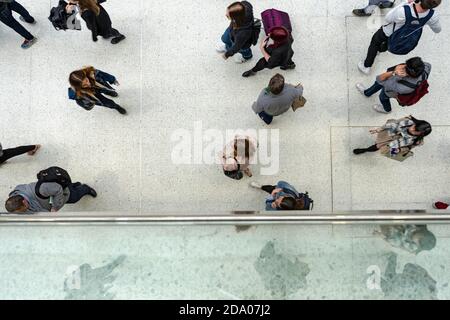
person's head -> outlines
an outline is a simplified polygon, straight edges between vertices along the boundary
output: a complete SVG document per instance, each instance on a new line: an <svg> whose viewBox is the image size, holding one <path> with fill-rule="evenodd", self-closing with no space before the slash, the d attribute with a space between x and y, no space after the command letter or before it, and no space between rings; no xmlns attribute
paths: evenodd
<svg viewBox="0 0 450 320"><path fill-rule="evenodd" d="M268 88L272 94L276 95L280 94L283 90L284 89L285 81L284 77L280 74L275 74L270 80Z"/></svg>
<svg viewBox="0 0 450 320"><path fill-rule="evenodd" d="M289 32L286 28L282 27L274 27L270 33L270 37L274 42L276 46L285 42L289 37Z"/></svg>
<svg viewBox="0 0 450 320"><path fill-rule="evenodd" d="M426 250L431 250L435 247L436 243L436 238L433 233L432 233L425 227L421 228L412 234L412 239L418 246L418 252Z"/></svg>
<svg viewBox="0 0 450 320"><path fill-rule="evenodd" d="M432 129L431 124L426 121L417 119L412 116L410 116L411 120L415 123L409 128L409 132L413 135L422 138L429 135L432 131Z"/></svg>
<svg viewBox="0 0 450 320"><path fill-rule="evenodd" d="M425 65L421 58L419 57L415 57L408 59L406 62L406 69L405 67L406 72L410 77L417 78L421 76L425 70Z"/></svg>
<svg viewBox="0 0 450 320"><path fill-rule="evenodd" d="M25 198L19 195L15 195L10 197L6 200L5 205L6 210L10 213L23 213L27 211L29 207L29 205Z"/></svg>
<svg viewBox="0 0 450 320"><path fill-rule="evenodd" d="M79 6L82 11L87 10L89 10L93 12L98 16L100 12L100 8L98 5L97 0L79 0L77 1Z"/></svg>
<svg viewBox="0 0 450 320"><path fill-rule="evenodd" d="M432 9L437 7L441 4L441 0L420 0L421 7L426 10Z"/></svg>
<svg viewBox="0 0 450 320"><path fill-rule="evenodd" d="M230 19L232 23L234 28L238 28L244 25L245 21L246 12L245 7L241 2L235 2L228 6L226 16Z"/></svg>
<svg viewBox="0 0 450 320"><path fill-rule="evenodd" d="M69 77L69 81L71 86L76 92L77 96L81 96L84 94L91 94L92 96L93 89L96 85L95 74L95 69L92 67L85 67L84 69L78 70L72 72Z"/></svg>
<svg viewBox="0 0 450 320"><path fill-rule="evenodd" d="M275 209L276 208L280 210L296 210L297 203L296 199L290 196L284 196L282 197L278 197L274 202Z"/></svg>

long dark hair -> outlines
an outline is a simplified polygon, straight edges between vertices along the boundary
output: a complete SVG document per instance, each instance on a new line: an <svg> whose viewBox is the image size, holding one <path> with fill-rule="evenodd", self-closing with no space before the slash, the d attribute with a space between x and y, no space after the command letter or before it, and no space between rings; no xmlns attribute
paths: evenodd
<svg viewBox="0 0 450 320"><path fill-rule="evenodd" d="M232 3L228 8L227 7L231 21L231 23L233 28L239 28L243 26L245 22L246 12L245 6L240 2L238 2L240 1Z"/></svg>
<svg viewBox="0 0 450 320"><path fill-rule="evenodd" d="M432 127L430 123L426 121L417 119L412 116L408 117L413 121L415 126L415 130L421 133L419 136L415 136L415 144L419 144L424 138L424 137L429 135L432 131ZM411 125L412 126L407 126L409 127L413 126Z"/></svg>

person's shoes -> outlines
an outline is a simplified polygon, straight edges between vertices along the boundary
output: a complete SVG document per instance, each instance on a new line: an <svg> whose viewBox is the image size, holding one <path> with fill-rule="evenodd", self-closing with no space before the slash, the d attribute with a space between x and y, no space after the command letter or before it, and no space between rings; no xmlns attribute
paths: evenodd
<svg viewBox="0 0 450 320"><path fill-rule="evenodd" d="M123 115L127 114L127 111L125 109L120 106L116 106L116 108L115 108L119 113Z"/></svg>
<svg viewBox="0 0 450 320"><path fill-rule="evenodd" d="M87 185L86 185L89 189L89 190L88 194L94 198L98 197L97 196L97 194L96 190L91 187Z"/></svg>
<svg viewBox="0 0 450 320"><path fill-rule="evenodd" d="M362 154L366 152L366 149L354 149L353 152L356 156L357 155Z"/></svg>
<svg viewBox="0 0 450 320"><path fill-rule="evenodd" d="M27 49L31 47L37 40L37 38L33 38L32 40L26 40L22 43L21 48L23 49Z"/></svg>
<svg viewBox="0 0 450 320"><path fill-rule="evenodd" d="M119 35L121 36L114 37L111 41L112 44L117 44L123 40L127 38L123 35Z"/></svg>
<svg viewBox="0 0 450 320"><path fill-rule="evenodd" d="M361 83L357 83L356 86L357 90L362 94L365 95L365 93L364 93L366 89L364 85Z"/></svg>
<svg viewBox="0 0 450 320"><path fill-rule="evenodd" d="M352 12L353 14L357 16L364 17L371 16L371 14L370 13L366 13L364 9L354 9Z"/></svg>
<svg viewBox="0 0 450 320"><path fill-rule="evenodd" d="M442 202L436 202L433 204L433 208L440 210L446 210L449 206L449 204Z"/></svg>
<svg viewBox="0 0 450 320"><path fill-rule="evenodd" d="M378 104L377 104L373 106L373 109L377 112L387 114L391 113L385 110L384 109L382 105Z"/></svg>
<svg viewBox="0 0 450 320"><path fill-rule="evenodd" d="M36 153L41 147L41 145L35 145L35 147L31 152L30 150L27 154L31 156L34 156Z"/></svg>
<svg viewBox="0 0 450 320"><path fill-rule="evenodd" d="M358 64L358 69L363 73L367 75L369 75L371 70L371 68L369 67L365 67L364 62L365 61L360 61Z"/></svg>
<svg viewBox="0 0 450 320"><path fill-rule="evenodd" d="M394 6L395 2L396 1L391 1L393 2L389 2L387 5L386 2L382 2L379 4L379 8L383 9L388 8L392 8Z"/></svg>
<svg viewBox="0 0 450 320"><path fill-rule="evenodd" d="M216 45L216 46L215 50L219 53L225 53L227 51L226 48L226 44L221 41Z"/></svg>
<svg viewBox="0 0 450 320"><path fill-rule="evenodd" d="M249 183L249 186L253 188L259 189L263 188L261 187L263 186L258 183L254 181L253 181Z"/></svg>
<svg viewBox="0 0 450 320"><path fill-rule="evenodd" d="M26 21L24 17L22 16L19 17L20 20L29 24L36 24L36 21L33 17L33 21L31 22Z"/></svg>
<svg viewBox="0 0 450 320"><path fill-rule="evenodd" d="M110 90L108 94L109 96L113 97L117 97L120 95L115 91Z"/></svg>
<svg viewBox="0 0 450 320"><path fill-rule="evenodd" d="M290 64L286 66L281 66L280 69L283 70L288 70L295 69L296 67L295 63L291 63L293 64Z"/></svg>
<svg viewBox="0 0 450 320"><path fill-rule="evenodd" d="M245 72L241 75L244 77L248 77L252 76L256 74L256 72L254 72L251 70Z"/></svg>
<svg viewBox="0 0 450 320"><path fill-rule="evenodd" d="M241 55L243 54L238 53L233 56L235 63L240 64L244 63L250 60L252 59L250 58L246 59Z"/></svg>

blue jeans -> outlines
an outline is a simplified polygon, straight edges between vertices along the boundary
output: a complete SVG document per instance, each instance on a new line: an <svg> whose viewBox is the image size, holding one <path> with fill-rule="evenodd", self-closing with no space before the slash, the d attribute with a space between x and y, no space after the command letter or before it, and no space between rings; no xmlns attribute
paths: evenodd
<svg viewBox="0 0 450 320"><path fill-rule="evenodd" d="M379 99L383 107L386 112L390 112L392 110L390 101L390 97L387 96L384 89L382 85L381 85L377 82L376 81L373 86L364 91L364 95L368 97L372 96L372 95L381 90L379 97Z"/></svg>
<svg viewBox="0 0 450 320"><path fill-rule="evenodd" d="M234 44L234 43L231 38L231 27L228 27L225 31L221 38L222 42L225 43L227 52ZM244 59L250 59L253 57L251 48L246 48L248 49L243 49L239 50L239 53L241 53Z"/></svg>

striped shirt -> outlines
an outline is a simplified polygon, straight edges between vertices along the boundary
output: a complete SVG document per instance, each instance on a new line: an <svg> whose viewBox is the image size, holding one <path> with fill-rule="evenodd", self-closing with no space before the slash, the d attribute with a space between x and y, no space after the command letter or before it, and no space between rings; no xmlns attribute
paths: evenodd
<svg viewBox="0 0 450 320"><path fill-rule="evenodd" d="M408 132L408 128L415 124L411 119L402 119L404 120L399 120L386 123L381 129L387 130L390 136L401 136L401 138L392 141L388 144L391 149L399 149L403 147L408 147L413 145L416 141L417 137L412 135Z"/></svg>

